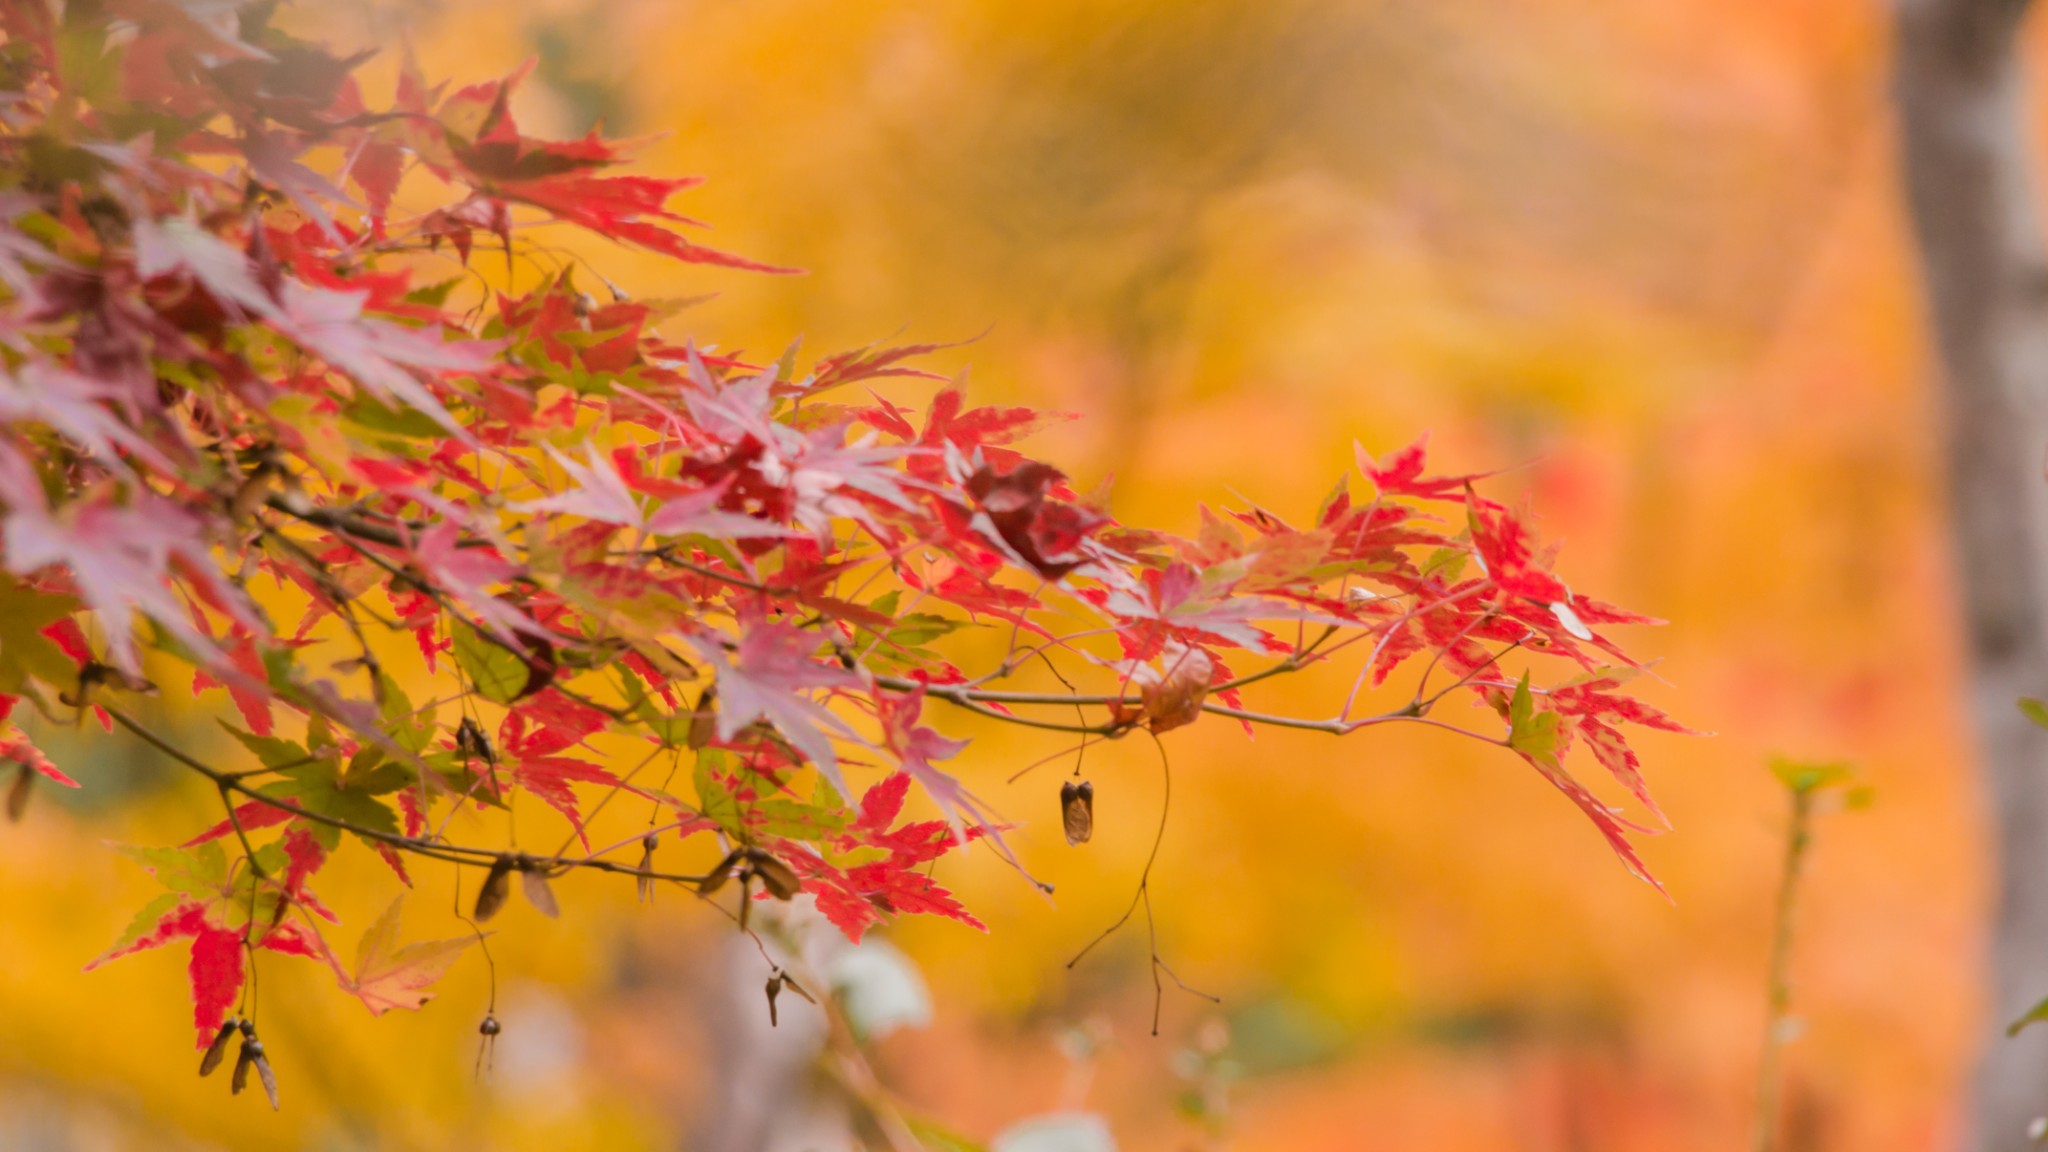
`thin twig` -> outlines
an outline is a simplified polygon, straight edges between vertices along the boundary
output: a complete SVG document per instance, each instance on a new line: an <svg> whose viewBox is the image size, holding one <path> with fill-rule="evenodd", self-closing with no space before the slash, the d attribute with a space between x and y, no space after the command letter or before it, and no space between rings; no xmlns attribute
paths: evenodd
<svg viewBox="0 0 2048 1152"><path fill-rule="evenodd" d="M1171 770L1165 747L1156 734L1151 735L1161 758L1163 785L1161 813L1155 837L1131 901L1122 914L1068 961L1066 967L1071 970L1096 947L1124 926L1141 905L1145 911L1148 947L1155 998L1152 1034L1158 1036L1163 996L1163 986L1158 976L1162 970L1184 991L1215 1003L1221 998L1190 987L1164 963L1158 952L1155 921L1149 899L1149 885L1169 820L1171 800Z"/></svg>
<svg viewBox="0 0 2048 1152"><path fill-rule="evenodd" d="M1776 1142L1781 1081L1782 1050L1789 1037L1791 988L1789 973L1796 899L1805 861L1811 842L1812 789L1791 788L1792 810L1780 872L1767 979L1768 1011L1762 1057L1759 1067L1752 1144L1753 1152L1773 1152Z"/></svg>
<svg viewBox="0 0 2048 1152"><path fill-rule="evenodd" d="M558 871L570 868L583 868L693 886L708 878L704 875L685 875L634 868L604 859L567 857L530 857L498 850L431 841L388 832L308 809L249 787L180 750L117 708L102 705L113 719L152 746L187 767L197 771L220 787L308 820L343 830L362 838L423 857L466 866L489 868L506 858L517 856L532 867Z"/></svg>

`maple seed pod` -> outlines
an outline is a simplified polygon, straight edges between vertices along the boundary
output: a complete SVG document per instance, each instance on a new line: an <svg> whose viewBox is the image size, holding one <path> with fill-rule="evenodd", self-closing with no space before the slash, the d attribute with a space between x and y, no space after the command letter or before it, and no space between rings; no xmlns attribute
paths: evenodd
<svg viewBox="0 0 2048 1152"><path fill-rule="evenodd" d="M456 733L457 752L465 758L483 760L488 766L495 766L495 756L489 737L475 719L465 715L458 726Z"/></svg>
<svg viewBox="0 0 2048 1152"><path fill-rule="evenodd" d="M96 679L121 691L144 695L156 695L159 690L157 685L148 679L125 671L117 667L106 665L98 665Z"/></svg>
<svg viewBox="0 0 2048 1152"><path fill-rule="evenodd" d="M1062 820L1067 842L1071 845L1083 844L1091 840L1093 829L1093 806L1094 792L1091 781L1083 781L1077 784L1069 780L1061 786L1061 800Z"/></svg>
<svg viewBox="0 0 2048 1152"><path fill-rule="evenodd" d="M743 855L743 850L735 849L720 861L698 884L698 892L700 896L708 897L719 891L731 876L734 868Z"/></svg>
<svg viewBox="0 0 2048 1152"><path fill-rule="evenodd" d="M9 791L5 803L6 819L11 823L19 823L25 813L32 790L34 775L26 765L20 765Z"/></svg>
<svg viewBox="0 0 2048 1152"><path fill-rule="evenodd" d="M487 1012L479 1026L480 1041L473 1076L479 1080L488 1065L494 1063L495 1041L502 1029L494 1014Z"/></svg>
<svg viewBox="0 0 2048 1152"><path fill-rule="evenodd" d="M241 484L230 498L229 513L230 520L237 525L246 525L259 507L263 505L275 483L275 475L268 467L260 466Z"/></svg>
<svg viewBox="0 0 2048 1152"><path fill-rule="evenodd" d="M230 1039L237 1033L239 1022L236 1017L230 1017L219 1028L213 1040L206 1050L199 1065L199 1075L204 1078L215 1071L223 1060L226 1048Z"/></svg>
<svg viewBox="0 0 2048 1152"><path fill-rule="evenodd" d="M263 1054L262 1043L251 1036L245 1035L240 1048L236 1065L231 1077L231 1095L239 1095L247 1086L249 1072Z"/></svg>
<svg viewBox="0 0 2048 1152"><path fill-rule="evenodd" d="M781 977L784 986L807 1002L816 1005L817 1001L794 977L784 972Z"/></svg>
<svg viewBox="0 0 2048 1152"><path fill-rule="evenodd" d="M119 690L153 696L158 690L153 682L109 665L90 660L79 669L76 691L59 692L59 700L68 706L83 710L90 703L97 688L103 684L110 685Z"/></svg>
<svg viewBox="0 0 2048 1152"><path fill-rule="evenodd" d="M777 999L785 981L779 970L769 978L766 984L766 995L771 1025L771 1028L780 1026L777 1011Z"/></svg>
<svg viewBox="0 0 2048 1152"><path fill-rule="evenodd" d="M777 857L759 850L750 850L749 855L752 870L774 898L784 901L791 900L801 889L801 881L792 869Z"/></svg>
<svg viewBox="0 0 2048 1152"><path fill-rule="evenodd" d="M559 907L546 874L539 869L523 868L520 871L523 891L528 902L538 911L550 918L559 917Z"/></svg>
<svg viewBox="0 0 2048 1152"><path fill-rule="evenodd" d="M658 835L650 833L642 840L643 854L638 869L644 873L652 870L655 852L659 842ZM654 881L650 876L636 876L636 890L639 901L651 902L654 892Z"/></svg>
<svg viewBox="0 0 2048 1152"><path fill-rule="evenodd" d="M257 1050L253 1058L254 1067L273 1111L279 1111L280 1105L277 1084L273 1068L262 1050L260 1043L253 1042Z"/></svg>
<svg viewBox="0 0 2048 1152"><path fill-rule="evenodd" d="M493 864L477 896L472 915L474 920L481 922L489 920L502 908L509 894L510 878L513 864L509 857L499 857Z"/></svg>

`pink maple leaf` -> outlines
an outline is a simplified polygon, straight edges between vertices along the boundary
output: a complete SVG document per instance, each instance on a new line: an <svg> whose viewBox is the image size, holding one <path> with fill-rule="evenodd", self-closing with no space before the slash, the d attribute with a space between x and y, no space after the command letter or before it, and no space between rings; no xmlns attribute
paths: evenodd
<svg viewBox="0 0 2048 1152"><path fill-rule="evenodd" d="M842 796L850 794L839 771L830 731L852 740L855 734L826 708L802 693L822 689L858 687L861 679L845 668L815 660L818 636L789 624L754 618L742 622L742 634L729 651L720 634L687 637L687 641L715 671L718 696L716 730L719 740L729 740L756 720L766 720L810 760Z"/></svg>

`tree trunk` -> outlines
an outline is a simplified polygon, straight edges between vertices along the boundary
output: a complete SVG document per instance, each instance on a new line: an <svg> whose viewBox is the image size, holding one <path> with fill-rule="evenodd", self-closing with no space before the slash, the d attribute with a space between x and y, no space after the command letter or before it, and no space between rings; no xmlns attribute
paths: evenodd
<svg viewBox="0 0 2048 1152"><path fill-rule="evenodd" d="M2027 0L1898 0L1895 73L1905 181L1941 369L1949 500L1971 671L1970 697L1995 837L1996 897L1990 952L1992 994L1966 1148L1998 1152L2033 1147L2024 1132L2031 1119L2048 1113L2048 1027L2006 1041L2001 1027L2048 993L2048 733L2027 723L2014 706L2019 696L2048 694L2048 486L2042 473L2048 438L2043 389L2048 386L2048 284L2030 175L2023 82L2015 41Z"/></svg>

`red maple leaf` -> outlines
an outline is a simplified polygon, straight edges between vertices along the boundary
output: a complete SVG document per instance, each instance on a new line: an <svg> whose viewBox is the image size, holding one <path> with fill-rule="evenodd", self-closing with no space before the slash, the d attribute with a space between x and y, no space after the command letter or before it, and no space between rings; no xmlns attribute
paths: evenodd
<svg viewBox="0 0 2048 1152"><path fill-rule="evenodd" d="M1474 547L1487 575L1506 593L1531 599L1546 605L1572 600L1570 590L1549 571L1549 557L1534 552L1534 539L1523 519L1504 508L1472 497L1467 501Z"/></svg>
<svg viewBox="0 0 2048 1152"><path fill-rule="evenodd" d="M1425 433L1414 442L1387 457L1385 464L1380 463L1359 444L1354 443L1354 455L1361 472L1373 482L1383 496L1407 496L1427 499L1462 500L1472 482L1496 474L1488 472L1450 476L1425 477L1426 451L1429 435Z"/></svg>
<svg viewBox="0 0 2048 1152"><path fill-rule="evenodd" d="M1092 555L1084 547L1090 535L1110 522L1106 515L1052 496L1064 483L1064 475L1047 464L1025 461L1004 472L985 464L968 477L966 489L976 502L973 522L988 542L1005 550L1014 562L1048 580L1057 580L1092 560Z"/></svg>
<svg viewBox="0 0 2048 1152"><path fill-rule="evenodd" d="M563 757L541 756L521 758L515 761L511 773L514 782L554 808L566 818L585 847L589 846L582 815L572 784L578 782L614 786L620 786L620 779L610 771L583 761ZM626 786L627 790L638 793L642 790Z"/></svg>
<svg viewBox="0 0 2048 1152"><path fill-rule="evenodd" d="M244 930L223 926L208 905L186 900L161 911L152 922L137 922L120 943L85 966L88 972L111 960L160 947L180 938L192 940L188 973L193 998L196 1047L206 1048L239 994L244 980ZM307 957L320 955L308 934L293 924L278 924L255 941L255 946L279 953ZM160 905L152 905L145 913L157 910Z"/></svg>
<svg viewBox="0 0 2048 1152"><path fill-rule="evenodd" d="M856 864L844 869L834 866L808 846L785 841L783 854L803 880L803 890L815 898L819 911L856 944L867 929L895 914L926 914L943 916L985 931L987 926L961 906L953 894L918 869L963 842L943 821L914 822L890 828L900 813L913 776L899 771L867 790L861 798L858 817L831 845L839 853L878 849L888 853L884 859ZM967 831L970 840L984 834L980 826Z"/></svg>
<svg viewBox="0 0 2048 1152"><path fill-rule="evenodd" d="M944 476L946 455L949 448L961 459L1002 472L1013 471L1024 459L1022 454L1006 446L1056 422L1072 418L1069 414L1049 413L1022 406L988 406L966 409L963 389L951 385L933 397L922 432L914 440L922 451L912 457L907 468L921 479L936 482ZM878 396L879 407L858 410L856 417L908 440L913 432L901 409ZM937 346L921 346L900 351L917 354Z"/></svg>
<svg viewBox="0 0 2048 1152"><path fill-rule="evenodd" d="M8 717L18 698L0 693L0 760L12 761L65 787L78 788L80 784L58 768Z"/></svg>

